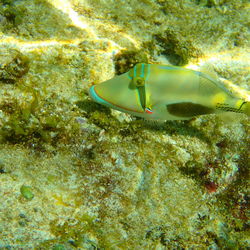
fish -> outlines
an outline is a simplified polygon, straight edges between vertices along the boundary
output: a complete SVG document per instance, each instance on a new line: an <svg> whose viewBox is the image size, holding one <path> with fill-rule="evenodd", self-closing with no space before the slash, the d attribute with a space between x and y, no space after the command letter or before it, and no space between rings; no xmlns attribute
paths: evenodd
<svg viewBox="0 0 250 250"><path fill-rule="evenodd" d="M139 63L125 73L114 77L114 78L92 86L89 90L89 94L93 101L106 106L132 115L150 120L187 120L197 116L227 112L244 113L249 116L250 114L250 102L239 97L227 89L221 81L206 73L178 66L155 64Z"/></svg>

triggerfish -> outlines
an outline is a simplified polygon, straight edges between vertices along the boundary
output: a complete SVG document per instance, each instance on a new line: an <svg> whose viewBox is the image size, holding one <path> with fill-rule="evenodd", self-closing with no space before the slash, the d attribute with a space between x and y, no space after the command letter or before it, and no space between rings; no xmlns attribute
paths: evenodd
<svg viewBox="0 0 250 250"><path fill-rule="evenodd" d="M215 79L208 74L181 67L165 65L139 63L132 68L128 72L101 83L90 88L90 95L94 101L114 109L147 119L166 120L182 120L189 119L196 116L214 113L219 113L227 111L231 112L244 113L250 116L250 102L242 99L231 93L220 80Z"/></svg>

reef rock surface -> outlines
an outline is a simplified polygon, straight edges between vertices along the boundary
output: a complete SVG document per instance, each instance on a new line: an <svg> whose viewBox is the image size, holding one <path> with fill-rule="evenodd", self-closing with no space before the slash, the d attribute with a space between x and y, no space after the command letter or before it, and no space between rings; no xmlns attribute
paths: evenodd
<svg viewBox="0 0 250 250"><path fill-rule="evenodd" d="M223 249L246 249L250 244L247 236L248 220L247 208L249 201L248 191L249 171L249 118L240 114L224 116L209 115L186 121L170 121L159 124L149 123L106 108L92 102L88 95L89 87L126 71L138 62L169 63L182 66L208 64L213 67L219 77L227 79L243 90L249 91L249 3L245 0L183 0L179 1L147 0L116 1L110 0L28 0L2 0L0 6L0 249Z"/></svg>

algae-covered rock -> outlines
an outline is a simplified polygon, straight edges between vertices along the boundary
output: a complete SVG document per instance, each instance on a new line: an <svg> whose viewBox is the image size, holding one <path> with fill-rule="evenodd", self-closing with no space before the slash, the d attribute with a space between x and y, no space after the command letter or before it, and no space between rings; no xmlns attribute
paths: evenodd
<svg viewBox="0 0 250 250"><path fill-rule="evenodd" d="M224 1L216 0L154 1L142 0L125 1L95 0L47 0L13 1L5 0L0 3L0 199L0 248L28 249L246 249L249 245L247 228L249 217L247 208L249 172L249 118L242 114L225 116L211 115L196 118L189 121L168 121L164 123L151 123L104 107L91 101L88 92L89 87L126 71L139 62L172 64L193 67L209 64L220 78L226 78L234 83L239 95L247 99L249 87L248 33L249 17L248 2L232 0Z"/></svg>
<svg viewBox="0 0 250 250"><path fill-rule="evenodd" d="M1 48L0 55L0 82L7 83L14 83L28 72L29 68L29 62L28 58L21 53L21 52L16 49L2 46Z"/></svg>

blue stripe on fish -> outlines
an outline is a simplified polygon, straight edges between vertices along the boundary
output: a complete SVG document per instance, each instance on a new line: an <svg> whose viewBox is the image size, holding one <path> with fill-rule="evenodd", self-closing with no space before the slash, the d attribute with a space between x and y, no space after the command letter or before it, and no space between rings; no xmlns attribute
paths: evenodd
<svg viewBox="0 0 250 250"><path fill-rule="evenodd" d="M90 94L93 100L98 103L105 105L110 105L110 103L99 97L94 89L95 86L92 86L89 91Z"/></svg>
<svg viewBox="0 0 250 250"><path fill-rule="evenodd" d="M134 78L136 75L137 67L135 65L134 70Z"/></svg>
<svg viewBox="0 0 250 250"><path fill-rule="evenodd" d="M127 72L127 75L130 80L131 80L133 79L134 78L129 75L129 72Z"/></svg>
<svg viewBox="0 0 250 250"><path fill-rule="evenodd" d="M141 72L140 77L144 77L144 64L142 62L141 67Z"/></svg>

